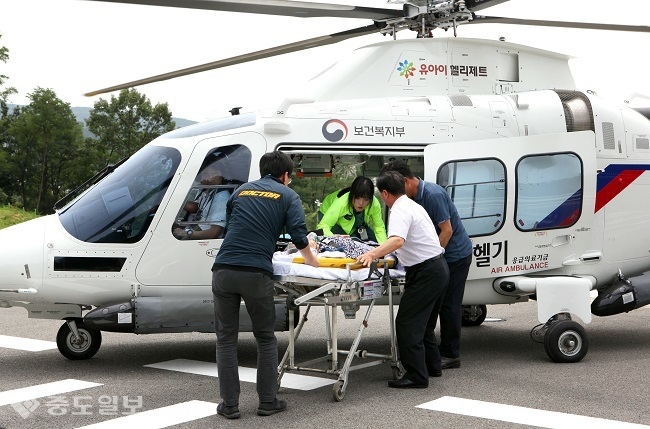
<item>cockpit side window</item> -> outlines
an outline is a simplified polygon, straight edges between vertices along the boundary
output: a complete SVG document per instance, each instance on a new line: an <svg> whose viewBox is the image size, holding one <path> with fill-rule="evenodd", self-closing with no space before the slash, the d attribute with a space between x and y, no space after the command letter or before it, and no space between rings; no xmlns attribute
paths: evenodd
<svg viewBox="0 0 650 429"><path fill-rule="evenodd" d="M179 151L173 148L153 146L146 146L117 168L102 180L59 213L59 218L66 231L78 239L90 243L136 243L144 236L173 177L180 162L181 157Z"/></svg>
<svg viewBox="0 0 650 429"><path fill-rule="evenodd" d="M246 146L238 145L234 145L212 149L205 158L193 183L184 201L177 214L176 221L172 227L172 233L178 240L203 240L221 238L226 228L226 204L235 189L242 184L247 182L251 164L251 152Z"/></svg>

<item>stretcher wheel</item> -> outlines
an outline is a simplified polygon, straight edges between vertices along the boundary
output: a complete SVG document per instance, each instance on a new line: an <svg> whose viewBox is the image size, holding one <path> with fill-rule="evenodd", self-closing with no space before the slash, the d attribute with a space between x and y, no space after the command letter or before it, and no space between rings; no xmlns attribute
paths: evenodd
<svg viewBox="0 0 650 429"><path fill-rule="evenodd" d="M396 367L392 367L392 376L393 380L398 380L402 374L401 373L400 368Z"/></svg>
<svg viewBox="0 0 650 429"><path fill-rule="evenodd" d="M286 303L287 308L289 311L293 311L297 309L298 309L298 305L295 304L295 300L300 296L296 294L290 294L287 296Z"/></svg>
<svg viewBox="0 0 650 429"><path fill-rule="evenodd" d="M332 392L333 394L333 399L337 402L338 402L342 401L345 395L344 388L344 381L338 380L333 386Z"/></svg>

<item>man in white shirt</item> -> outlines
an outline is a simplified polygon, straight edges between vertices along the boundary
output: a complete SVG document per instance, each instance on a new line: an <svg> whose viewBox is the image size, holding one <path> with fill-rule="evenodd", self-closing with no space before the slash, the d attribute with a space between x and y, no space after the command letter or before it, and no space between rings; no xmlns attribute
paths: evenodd
<svg viewBox="0 0 650 429"><path fill-rule="evenodd" d="M388 240L378 247L358 257L357 260L367 266L374 260L396 251L400 262L406 269L405 286L395 323L400 359L406 373L401 379L388 381L389 387L400 388L427 388L430 376L438 377L442 375L441 360L434 332L442 300L446 290L449 278L448 266L443 257L444 249L440 244L434 225L424 208L406 196L403 176L394 171L387 171L377 179L377 187L383 200L390 209L390 219L388 227Z"/></svg>

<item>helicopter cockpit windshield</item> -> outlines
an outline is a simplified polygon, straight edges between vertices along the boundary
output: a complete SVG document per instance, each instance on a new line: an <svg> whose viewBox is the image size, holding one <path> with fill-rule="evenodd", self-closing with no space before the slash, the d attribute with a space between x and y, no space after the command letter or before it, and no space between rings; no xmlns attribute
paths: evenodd
<svg viewBox="0 0 650 429"><path fill-rule="evenodd" d="M154 146L147 146L135 154L111 174L59 213L60 220L64 228L77 239L92 243L133 243L140 240L149 226L179 164L181 156L177 149Z"/></svg>

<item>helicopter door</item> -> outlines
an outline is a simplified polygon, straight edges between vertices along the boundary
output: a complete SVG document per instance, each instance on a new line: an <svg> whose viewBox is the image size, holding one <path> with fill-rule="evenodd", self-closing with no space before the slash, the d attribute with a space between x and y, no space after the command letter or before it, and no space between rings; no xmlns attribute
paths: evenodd
<svg viewBox="0 0 650 429"><path fill-rule="evenodd" d="M556 268L579 261L580 256L590 250L596 183L595 135L591 130L564 134L542 135L429 145L425 149L425 180L437 183L445 188L454 202L473 244L473 260L469 279L500 277Z"/></svg>
<svg viewBox="0 0 650 429"><path fill-rule="evenodd" d="M266 150L266 140L258 133L247 132L228 136L206 139L198 143L194 149L170 200L136 269L136 275L140 283L147 286L211 285L211 268L221 243L225 224L225 204L232 193L240 184L259 178L258 161Z"/></svg>

